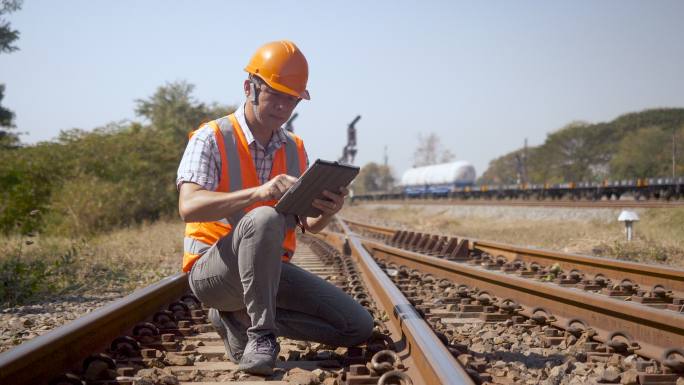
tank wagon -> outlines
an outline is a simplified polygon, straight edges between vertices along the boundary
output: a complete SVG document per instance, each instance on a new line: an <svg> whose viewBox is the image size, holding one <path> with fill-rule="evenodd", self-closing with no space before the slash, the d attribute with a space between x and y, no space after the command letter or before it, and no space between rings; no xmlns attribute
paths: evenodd
<svg viewBox="0 0 684 385"><path fill-rule="evenodd" d="M411 168L404 173L401 179L402 193L408 197L422 197L426 196L435 197L446 197L457 189L462 189L474 185L476 174L474 166L468 162L464 161L456 161L447 163Z"/></svg>

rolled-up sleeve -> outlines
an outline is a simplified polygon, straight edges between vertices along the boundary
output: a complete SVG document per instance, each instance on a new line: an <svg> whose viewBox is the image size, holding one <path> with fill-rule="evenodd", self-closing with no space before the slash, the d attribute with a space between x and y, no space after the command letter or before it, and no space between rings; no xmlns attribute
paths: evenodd
<svg viewBox="0 0 684 385"><path fill-rule="evenodd" d="M179 190L182 183L189 182L195 183L210 191L215 191L219 183L218 178L220 170L219 159L220 159L219 152L212 127L204 126L193 135L189 141L182 158L177 173L176 186Z"/></svg>

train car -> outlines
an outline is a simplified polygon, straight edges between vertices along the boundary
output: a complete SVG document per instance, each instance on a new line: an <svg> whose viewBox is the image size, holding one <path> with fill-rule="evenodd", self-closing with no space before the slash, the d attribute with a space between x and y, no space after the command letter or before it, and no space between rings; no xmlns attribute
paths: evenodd
<svg viewBox="0 0 684 385"><path fill-rule="evenodd" d="M402 175L401 184L403 190L406 197L448 197L451 192L456 188L470 186L474 185L476 174L474 166L470 163L465 161L456 161L454 162L446 163L413 168L409 169Z"/></svg>
<svg viewBox="0 0 684 385"><path fill-rule="evenodd" d="M679 200L684 198L684 177L668 178L637 178L617 180L604 180L600 182L577 182L533 184L532 183L489 185L475 185L475 168L467 162L462 161L409 169L402 177L400 189L394 191L362 196L354 199L363 200L406 199L425 198L447 198L461 200L584 200L592 201L605 200Z"/></svg>

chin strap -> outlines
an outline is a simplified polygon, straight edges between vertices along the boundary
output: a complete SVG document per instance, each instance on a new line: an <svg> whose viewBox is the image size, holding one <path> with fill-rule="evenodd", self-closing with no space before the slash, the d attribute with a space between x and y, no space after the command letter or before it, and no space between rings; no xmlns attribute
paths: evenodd
<svg viewBox="0 0 684 385"><path fill-rule="evenodd" d="M250 84L250 98L254 115L256 120L260 122L260 119L257 107L258 105L258 94L260 90L260 89L256 87L256 81L251 74L249 78Z"/></svg>

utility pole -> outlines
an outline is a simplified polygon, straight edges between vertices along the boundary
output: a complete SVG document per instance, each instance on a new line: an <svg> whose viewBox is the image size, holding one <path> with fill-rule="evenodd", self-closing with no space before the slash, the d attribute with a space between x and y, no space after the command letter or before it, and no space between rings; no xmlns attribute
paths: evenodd
<svg viewBox="0 0 684 385"><path fill-rule="evenodd" d="M523 183L528 183L528 170L527 166L528 154L528 140L526 137L524 140L523 165Z"/></svg>
<svg viewBox="0 0 684 385"><path fill-rule="evenodd" d="M676 132L675 128L673 128L672 135L672 178L674 179L676 176Z"/></svg>
<svg viewBox="0 0 684 385"><path fill-rule="evenodd" d="M388 148L386 144L384 147L384 155L383 164L384 166L382 172L382 185L381 187L383 192L388 192L390 173L388 165Z"/></svg>
<svg viewBox="0 0 684 385"><path fill-rule="evenodd" d="M342 156L337 160L341 163L353 164L355 156L357 152L356 145L356 130L355 125L360 119L362 115L357 115L353 120L348 126L347 131L347 143L344 147Z"/></svg>

